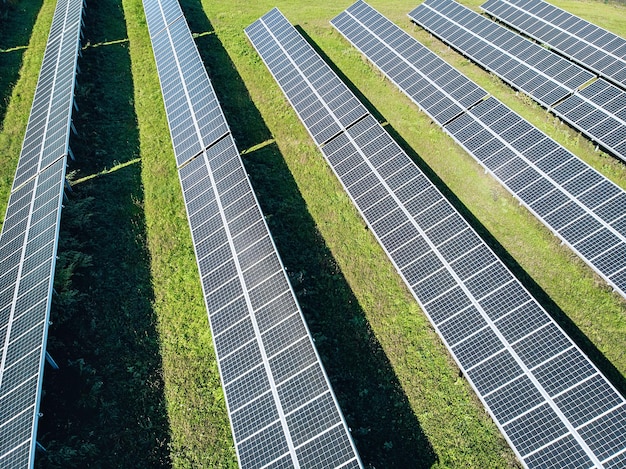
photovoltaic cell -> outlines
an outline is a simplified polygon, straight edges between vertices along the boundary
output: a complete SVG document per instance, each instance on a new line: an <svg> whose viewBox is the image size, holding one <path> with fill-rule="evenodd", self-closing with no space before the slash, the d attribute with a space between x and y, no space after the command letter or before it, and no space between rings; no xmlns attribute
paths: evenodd
<svg viewBox="0 0 626 469"><path fill-rule="evenodd" d="M545 44L572 60L590 69L622 89L626 90L626 40L610 32L542 0L489 0L480 7L497 19L519 30L525 34Z"/></svg>
<svg viewBox="0 0 626 469"><path fill-rule="evenodd" d="M442 196L425 178L405 154L372 117L368 116L347 128L333 140L320 147L322 152L383 247L446 343L455 358L522 462L529 467L564 467L573 461L588 461L597 466L608 459L616 457L622 449L615 444L619 435L624 438L622 415L625 400L614 388L607 392L608 382ZM512 163L524 157L516 148L516 142L525 142L524 137L535 130L516 116L489 97L446 125L466 141L474 139L481 129L491 132L491 126L508 119L500 131L508 133L510 142L501 142L501 152L510 152L511 157L498 159L495 155L484 157L485 162L494 159L499 167L509 166L506 179L519 181L520 187L537 183L532 181L538 171L527 163L514 167ZM384 29L392 38L395 26L361 0L330 22L350 40L359 36L380 55L395 50L381 36L370 32L370 26ZM396 221L381 228L378 221L372 222L370 207L377 201L360 196L339 170L336 155L341 152L343 161L352 156L352 165L368 164L372 189L380 187L378 199L393 201L385 210ZM377 133L391 141L396 151L387 151L387 158L404 159L406 166L389 178L380 173L386 161L366 149L365 142L372 140ZM602 412L611 414L605 439L592 436L595 421ZM588 405L590 396L597 392L595 403ZM414 256L406 246L417 245ZM412 192L395 188L420 187ZM401 231L405 236L394 238L393 233ZM464 129L470 126L476 127L463 134ZM493 140L499 135L492 131ZM305 77L307 71L298 70Z"/></svg>
<svg viewBox="0 0 626 469"><path fill-rule="evenodd" d="M427 0L409 14L412 20L515 88L525 93L614 155L626 161L626 92L602 79L582 88L587 83L594 77L591 73L537 44L514 33L508 29L493 22L453 0ZM533 138L529 136L528 141L533 143Z"/></svg>
<svg viewBox="0 0 626 469"><path fill-rule="evenodd" d="M361 464L291 288L229 129L178 2L174 0L145 0L144 4L188 217L237 454L241 468L274 467L306 467L310 458L321 454L332 468L352 463L359 468ZM344 107L338 106L338 112L350 112Z"/></svg>
<svg viewBox="0 0 626 469"><path fill-rule="evenodd" d="M626 284L622 272L626 271L626 258L619 260L616 255L606 262L602 256L609 251L617 253L626 248L626 230L616 222L626 210L625 192L530 124L493 97L482 100L442 127L504 185L512 193L622 295L626 297ZM357 37L380 55L384 52L401 58L409 43L418 42L406 34L402 50L396 50L392 39L401 29L363 2L357 2L330 22L351 42ZM396 70L400 73L418 71L425 82L434 82L434 78L406 59ZM586 236L594 234L601 238L603 243L608 243L605 251L597 252L584 249L589 240ZM398 87L413 99L418 99L403 84ZM446 98L463 109L463 106L449 93ZM434 69L445 62L437 56L433 61ZM593 189L601 185L610 189L601 192ZM368 56L372 62L384 71L373 56ZM377 34L371 31L372 26L386 33ZM606 205L607 211L599 210Z"/></svg>
<svg viewBox="0 0 626 469"><path fill-rule="evenodd" d="M0 466L20 468L33 467L45 353L55 266L60 217L70 133L76 69L82 21L83 0L60 0L56 6L20 156L0 237L0 344L2 352L0 358Z"/></svg>

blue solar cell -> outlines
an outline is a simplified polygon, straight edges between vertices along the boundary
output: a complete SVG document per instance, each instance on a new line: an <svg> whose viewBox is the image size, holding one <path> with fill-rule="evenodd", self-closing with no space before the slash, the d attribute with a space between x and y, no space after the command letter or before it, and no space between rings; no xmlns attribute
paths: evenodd
<svg viewBox="0 0 626 469"><path fill-rule="evenodd" d="M526 457L524 461L529 468L560 469L564 468L573 469L583 467L592 467L593 463L582 447L571 435L568 435ZM568 454L568 461L563 461L561 454Z"/></svg>
<svg viewBox="0 0 626 469"><path fill-rule="evenodd" d="M535 407L545 401L542 395L527 376L521 376L521 377L509 383L495 391L485 398L491 410L499 422L508 422Z"/></svg>

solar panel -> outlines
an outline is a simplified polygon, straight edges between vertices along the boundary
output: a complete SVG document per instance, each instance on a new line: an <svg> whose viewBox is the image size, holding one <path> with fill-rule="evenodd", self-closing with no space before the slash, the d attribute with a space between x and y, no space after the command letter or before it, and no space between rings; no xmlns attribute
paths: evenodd
<svg viewBox="0 0 626 469"><path fill-rule="evenodd" d="M362 467L348 429L329 383L246 173L244 166L186 22L174 0L143 0L160 81L205 300L239 463L242 468L279 467ZM338 106L337 112L350 112Z"/></svg>
<svg viewBox="0 0 626 469"><path fill-rule="evenodd" d="M488 97L442 127L542 221L621 294L626 296L625 272L626 268L626 257L621 255L626 249L626 232L621 219L626 210L626 193L620 188L573 155L493 97ZM376 49L380 57L383 52L392 53L403 59L403 66L394 68L393 73L418 76L426 82L432 82L431 73L419 68L419 54L405 58L406 44L417 41L363 2L358 2L330 22L352 43L356 37L369 44L370 50L368 57L382 71L382 67L370 52ZM605 252L597 253L585 249L591 238L579 236L584 232L589 236L599 236L609 244ZM578 215L562 225L559 217L565 209L559 206L567 203L566 209ZM419 95L413 94L408 82L398 87L419 104ZM392 38L401 35L405 49L399 50L393 45ZM379 32L373 32L371 28L378 28ZM436 58L437 62L444 63L442 59ZM436 62L431 70L437 70Z"/></svg>
<svg viewBox="0 0 626 469"><path fill-rule="evenodd" d="M26 132L0 237L0 343L3 347L0 362L0 467L33 467L45 353L55 266L67 154L69 150L69 140L77 58L80 45L80 32L83 4L82 0L62 0L57 3Z"/></svg>
<svg viewBox="0 0 626 469"><path fill-rule="evenodd" d="M589 86L578 89L594 77L590 73L536 44L519 36L507 29L492 22L453 0L427 0L409 14L412 20L423 27L514 87L522 91L616 156L626 161L626 92L603 80L597 80ZM574 110L570 109L585 102L583 106Z"/></svg>
<svg viewBox="0 0 626 469"><path fill-rule="evenodd" d="M604 29L541 0L489 0L480 7L492 16L531 37L547 45L552 49L595 72L622 89L626 89L626 40Z"/></svg>
<svg viewBox="0 0 626 469"><path fill-rule="evenodd" d="M415 41L409 41L404 33L397 31L387 34L385 24L372 24L371 33L375 35L384 35L402 53L402 57L394 54L386 55L377 47L376 41L370 42L368 35L353 35L348 39L358 48L368 55L376 58L380 68L397 86L406 88L412 99L432 120L442 125L448 122L487 96L487 92L465 77L448 64L442 61L425 47ZM428 70L432 72L433 80L426 80L417 70ZM346 15L341 15L333 22L337 23L353 21Z"/></svg>
<svg viewBox="0 0 626 469"><path fill-rule="evenodd" d="M613 154L626 162L626 93L603 79L599 79L557 105L552 109L554 113Z"/></svg>
<svg viewBox="0 0 626 469"><path fill-rule="evenodd" d="M366 116L320 148L353 201L439 333L480 398L522 462L528 467L598 467L622 456L625 426L624 399L608 382L545 312L474 231L376 121L372 116ZM385 43L368 28L373 25L396 37L399 29L364 2L359 1L330 22L348 38L365 36L379 43L378 54L383 57ZM477 138L479 121L467 112L447 125L475 125L465 133L468 139ZM496 113L510 112L489 98L469 110L489 107ZM525 170L510 169L511 178L520 177ZM604 439L597 435L599 419L603 425ZM297 70L306 78L307 70ZM487 114L479 114L486 121Z"/></svg>
<svg viewBox="0 0 626 469"><path fill-rule="evenodd" d="M496 24L464 6L452 0L427 0L408 14L412 20L501 78L516 88L528 94L546 107L550 107L570 94L595 76L591 73L554 54L537 44L521 37L507 29Z"/></svg>

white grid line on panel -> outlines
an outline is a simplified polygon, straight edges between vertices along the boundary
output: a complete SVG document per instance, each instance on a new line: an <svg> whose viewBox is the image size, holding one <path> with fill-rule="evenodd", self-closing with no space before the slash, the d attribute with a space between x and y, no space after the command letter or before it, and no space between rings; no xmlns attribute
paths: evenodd
<svg viewBox="0 0 626 469"><path fill-rule="evenodd" d="M626 404L622 402L605 411L593 418L583 423L576 428L579 429L592 423L600 419L618 409L625 406Z"/></svg>
<svg viewBox="0 0 626 469"><path fill-rule="evenodd" d="M602 461L602 464L605 464L613 459L615 459L622 455L626 453L626 445L621 451L617 452L609 457Z"/></svg>
<svg viewBox="0 0 626 469"><path fill-rule="evenodd" d="M531 451L524 456L524 459L528 458L533 455L538 453L557 442L558 442L568 437L568 436L572 436L571 433L567 432L566 433L554 439L549 441L543 445ZM603 467L595 465L591 468L593 469L599 467Z"/></svg>
<svg viewBox="0 0 626 469"><path fill-rule="evenodd" d="M298 444L297 448L301 448L303 447L312 441L319 438L321 436L328 433L342 424L343 423L339 422L338 423L330 427L329 427L322 432L310 438L299 445Z"/></svg>
<svg viewBox="0 0 626 469"><path fill-rule="evenodd" d="M537 370L539 368L549 362L567 353L568 352L573 349L577 349L577 347L573 346L571 346L564 349L558 353L541 362L538 363L531 368L531 371ZM596 368L596 372L599 373L597 370Z"/></svg>

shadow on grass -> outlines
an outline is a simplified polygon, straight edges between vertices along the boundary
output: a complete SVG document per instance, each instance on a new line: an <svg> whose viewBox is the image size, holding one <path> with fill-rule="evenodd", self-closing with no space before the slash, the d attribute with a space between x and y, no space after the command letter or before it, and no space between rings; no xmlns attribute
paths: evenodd
<svg viewBox="0 0 626 469"><path fill-rule="evenodd" d="M626 394L626 378L618 370L587 337L550 297L520 265L427 164L390 124L386 124L385 128L393 138L468 222L495 253L564 330L589 357L622 394ZM295 27L325 61L366 107L372 115L376 117L379 122L387 121L374 106L360 91L356 86L330 59L305 32L300 26Z"/></svg>
<svg viewBox="0 0 626 469"><path fill-rule="evenodd" d="M43 0L25 1L16 4L12 3L4 4L4 12L0 4L0 60L0 128L6 112L13 88L18 79L23 57L29 42L34 24L43 4Z"/></svg>
<svg viewBox="0 0 626 469"><path fill-rule="evenodd" d="M276 144L270 143L246 155L244 162L282 258L325 367L364 463L377 467L431 467L437 459L417 420L389 361L370 327L363 311L318 231L294 180ZM214 33L197 37L197 44L229 123L240 148L248 148L271 139L271 134L222 44ZM192 30L199 33L214 31L198 0L183 0L181 4Z"/></svg>
<svg viewBox="0 0 626 469"><path fill-rule="evenodd" d="M63 213L55 289L59 292L54 301L48 349L60 367L59 371L46 370L38 439L48 451L38 453L37 466L48 468L155 468L171 466L168 444L170 436L164 397L160 351L153 310L149 255L147 251L140 164L136 163L90 179L80 179L123 162L133 162L139 156L139 138L133 102L133 86L129 51L126 43L84 48L77 100L79 110L74 120L80 136L71 142L78 161L70 165L74 187ZM101 43L126 37L125 23L120 0L91 1L85 27L86 43Z"/></svg>

